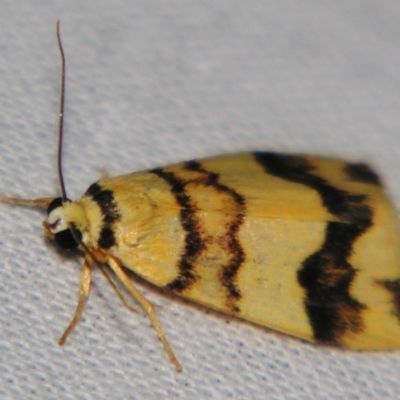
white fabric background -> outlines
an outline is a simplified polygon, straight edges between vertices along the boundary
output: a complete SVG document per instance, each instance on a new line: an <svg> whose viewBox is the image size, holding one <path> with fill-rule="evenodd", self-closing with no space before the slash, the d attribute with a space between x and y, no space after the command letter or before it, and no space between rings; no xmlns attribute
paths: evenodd
<svg viewBox="0 0 400 400"><path fill-rule="evenodd" d="M262 149L327 155L372 162L384 176L389 191L400 209L400 2L363 0L325 2L280 0L160 1L151 0L1 1L0 13L0 192L25 197L36 197L59 194L55 163L60 64L55 35L55 21L60 18L67 61L67 92L64 159L66 182L70 197L75 199L106 169L111 175L130 172L190 159L229 152ZM145 315L128 313L100 273L95 274L92 292L84 317L63 348L56 343L70 320L76 304L81 259L65 256L43 238L40 224L44 216L38 212L0 204L0 397L12 399L208 399L344 399L394 399L400 396L400 351L381 353L359 353L316 347L241 321L231 319L171 297L149 287L142 288L150 300L160 306L159 315L169 340L185 370L179 375L168 360Z"/></svg>

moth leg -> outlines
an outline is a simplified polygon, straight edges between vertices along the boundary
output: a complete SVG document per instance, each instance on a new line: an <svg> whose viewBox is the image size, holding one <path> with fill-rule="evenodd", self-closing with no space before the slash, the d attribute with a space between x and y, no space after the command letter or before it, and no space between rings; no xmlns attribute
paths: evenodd
<svg viewBox="0 0 400 400"><path fill-rule="evenodd" d="M169 357L171 361L175 366L178 371L182 371L182 367L174 354L168 342L159 322L155 311L155 307L136 289L129 278L125 273L119 260L107 254L106 261L123 284L148 315L155 330L159 338L163 345L165 350Z"/></svg>
<svg viewBox="0 0 400 400"><path fill-rule="evenodd" d="M97 263L96 265L98 266L100 270L103 274L114 290L126 308L133 312L137 313L139 311L138 310L128 304L128 303L119 289L113 281L104 267L101 263Z"/></svg>
<svg viewBox="0 0 400 400"><path fill-rule="evenodd" d="M71 332L75 327L80 319L81 318L85 303L90 291L91 275L91 266L89 260L85 259L81 273L80 283L79 298L75 313L70 323L63 334L59 341L59 345L63 345L67 338Z"/></svg>
<svg viewBox="0 0 400 400"><path fill-rule="evenodd" d="M14 197L11 197L0 195L0 202L25 206L34 207L48 208L49 204L54 200L54 197L41 198L37 199L22 199Z"/></svg>

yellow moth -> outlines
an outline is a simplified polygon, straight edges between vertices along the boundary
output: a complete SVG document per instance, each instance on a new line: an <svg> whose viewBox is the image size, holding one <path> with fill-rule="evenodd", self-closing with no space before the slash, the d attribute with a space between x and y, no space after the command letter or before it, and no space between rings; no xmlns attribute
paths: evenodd
<svg viewBox="0 0 400 400"><path fill-rule="evenodd" d="M383 192L378 176L365 164L349 163L331 159L260 152L225 156L190 162L112 178L106 177L91 185L81 198L73 202L67 198L61 171L61 153L65 75L65 62L57 24L57 35L63 63L58 165L62 197L27 200L1 196L0 201L16 204L47 208L47 220L43 223L45 234L66 249L80 248L84 254L79 299L74 317L60 340L62 345L79 320L89 293L92 267L99 267L128 308L127 303L107 272L110 268L132 296L147 313L170 358L178 370L182 369L164 335L153 306L135 287L126 273L126 268L150 282L203 305L309 341L355 349L387 349L400 347L400 243L396 211Z"/></svg>

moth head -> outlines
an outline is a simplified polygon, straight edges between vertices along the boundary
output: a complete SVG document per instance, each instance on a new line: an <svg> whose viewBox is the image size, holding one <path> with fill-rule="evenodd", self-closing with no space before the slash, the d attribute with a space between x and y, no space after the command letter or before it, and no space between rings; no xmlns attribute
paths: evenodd
<svg viewBox="0 0 400 400"><path fill-rule="evenodd" d="M72 204L71 200L59 198L54 199L48 206L47 211L48 216L46 221L43 224L45 230L45 234L56 241L57 245L61 248L67 250L72 250L78 248L82 239L82 235L80 231L72 221L69 220L67 211L68 205Z"/></svg>

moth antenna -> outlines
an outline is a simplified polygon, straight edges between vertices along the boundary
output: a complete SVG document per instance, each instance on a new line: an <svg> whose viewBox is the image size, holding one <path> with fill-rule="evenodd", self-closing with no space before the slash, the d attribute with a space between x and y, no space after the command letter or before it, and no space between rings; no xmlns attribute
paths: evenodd
<svg viewBox="0 0 400 400"><path fill-rule="evenodd" d="M67 200L67 196L65 186L63 175L62 166L62 156L63 134L63 125L65 93L65 80L66 68L65 57L60 34L60 21L57 21L56 29L57 33L57 38L61 59L61 65L62 69L61 78L61 83L60 106L59 120L58 141L58 148L57 165L62 198L63 202Z"/></svg>

